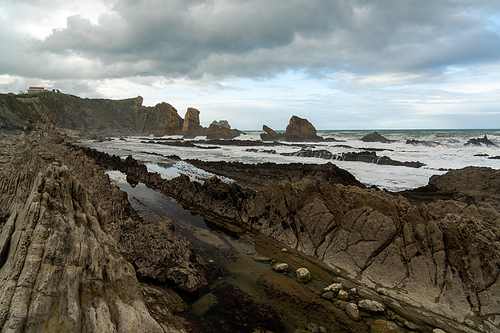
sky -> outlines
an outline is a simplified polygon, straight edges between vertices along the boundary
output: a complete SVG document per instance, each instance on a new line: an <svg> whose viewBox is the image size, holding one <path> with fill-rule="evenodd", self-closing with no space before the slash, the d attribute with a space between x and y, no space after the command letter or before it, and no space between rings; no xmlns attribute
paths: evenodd
<svg viewBox="0 0 500 333"><path fill-rule="evenodd" d="M200 125L207 126L214 120L228 120L232 127L244 130L260 130L264 124L277 130L284 129L293 115L308 119L318 130L380 129L500 129L500 1L496 0L85 0L1 0L0 8L0 93L25 93L29 86L40 86L87 98L121 99L142 96L147 107L167 101L183 118L188 107L200 109Z"/></svg>

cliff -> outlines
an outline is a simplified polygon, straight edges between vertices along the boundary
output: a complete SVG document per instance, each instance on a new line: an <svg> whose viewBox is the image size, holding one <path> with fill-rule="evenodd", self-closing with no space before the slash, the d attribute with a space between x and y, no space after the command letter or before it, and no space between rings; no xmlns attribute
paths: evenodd
<svg viewBox="0 0 500 333"><path fill-rule="evenodd" d="M77 131L83 134L97 134L105 136L152 134L157 136L170 135L187 135L191 137L214 132L214 129L203 128L199 123L199 111L193 108L188 109L186 120L179 116L177 110L171 105L164 102L152 107L142 106L143 98L139 96L135 98L119 100L81 98L76 96L53 92L46 92L37 94L26 95L0 94L0 130L19 133L28 130L52 128L58 128ZM236 130L231 130L227 132L217 132L220 138L234 137L242 133Z"/></svg>

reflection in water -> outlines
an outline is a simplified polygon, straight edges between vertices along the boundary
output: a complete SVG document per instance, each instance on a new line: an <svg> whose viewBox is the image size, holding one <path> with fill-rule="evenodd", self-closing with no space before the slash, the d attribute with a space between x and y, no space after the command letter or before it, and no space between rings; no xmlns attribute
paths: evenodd
<svg viewBox="0 0 500 333"><path fill-rule="evenodd" d="M339 329L338 317L345 317L343 310L338 309L330 302L318 297L324 287L330 284L332 277L330 272L296 254L281 252L281 245L261 235L247 234L232 237L209 228L201 215L193 214L180 206L174 199L168 198L140 183L131 186L126 180L125 175L118 171L108 171L109 179L122 190L128 193L128 198L133 208L144 220L155 223L165 216L173 220L176 234L188 239L194 247L196 253L205 259L214 271L221 272L204 292L216 295L220 298L217 307L201 315L199 319L207 332L246 332L245 327L266 327L276 333L293 331L298 328L303 328L311 322L326 327L330 333ZM296 282L294 270L300 267L307 267L315 278L306 285ZM293 268L289 273L283 274L277 273L270 267L275 261L286 262ZM240 322L229 323L235 315L248 322L244 325ZM261 257L270 257L276 260L256 261ZM353 323L362 333L363 323ZM311 305L316 310L310 311ZM345 325L341 326L348 332Z"/></svg>

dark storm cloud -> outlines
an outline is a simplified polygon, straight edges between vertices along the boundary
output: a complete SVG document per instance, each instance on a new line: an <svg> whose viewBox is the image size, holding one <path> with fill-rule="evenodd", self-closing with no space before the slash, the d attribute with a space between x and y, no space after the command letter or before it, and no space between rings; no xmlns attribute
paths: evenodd
<svg viewBox="0 0 500 333"><path fill-rule="evenodd" d="M93 78L144 75L164 75L170 77L200 78L205 76L222 77L269 77L287 70L299 70L314 74L344 71L361 75L403 72L416 72L439 73L448 67L500 60L500 39L498 33L488 28L499 24L487 21L488 17L500 14L500 5L493 1L435 1L425 0L403 1L347 1L255 0L223 1L143 0L139 1L117 1L108 13L102 14L96 25L81 15L70 16L64 29L55 30L45 40L32 43L39 55L48 59L58 58L62 63L47 60L47 66L42 70L60 78L67 77ZM85 65L79 64L76 59L85 60ZM85 70L89 64L94 66L92 70Z"/></svg>

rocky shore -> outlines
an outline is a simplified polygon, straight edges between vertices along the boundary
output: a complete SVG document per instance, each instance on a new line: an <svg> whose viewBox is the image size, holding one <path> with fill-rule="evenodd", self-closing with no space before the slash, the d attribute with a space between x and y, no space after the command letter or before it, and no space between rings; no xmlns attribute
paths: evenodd
<svg viewBox="0 0 500 333"><path fill-rule="evenodd" d="M236 183L225 183L214 177L202 183L191 181L186 175L167 181L130 157L125 160L89 149L71 146L68 139L51 132L36 132L29 135L13 136L2 135L0 174L0 286L2 290L0 325L4 331L77 332L204 332L192 313L199 313L222 331L231 331L227 322L239 313L241 332L257 329L285 333L291 329L283 321L287 313L313 307L316 312L304 326L291 320L297 332L342 331L365 332L500 332L500 217L497 194L499 171L486 168L467 168L432 177L426 187L395 194L366 188L351 175L333 165L271 164L243 165L239 163L189 161L192 165L235 179ZM167 195L230 233L238 234L245 230L278 242L287 251L262 250L274 263L275 269L290 279L277 281L275 273L262 275L257 282L273 300L268 307L254 302L231 285L214 286L203 303L190 307L174 290L189 296L212 280L205 261L196 255L190 243L175 234L172 221L166 218L154 223L142 220L131 207L124 192L111 185L102 168L110 168L123 172L131 183L142 183ZM235 304L230 303L229 290L250 310L261 314L248 317L248 312L234 311ZM310 258L309 275L299 272L298 258ZM209 309L217 309L227 319L215 320ZM297 280L307 287L297 289ZM304 304L292 307L293 300Z"/></svg>
<svg viewBox="0 0 500 333"><path fill-rule="evenodd" d="M481 331L498 331L499 319L500 258L498 245L500 214L488 202L494 203L494 196L480 196L483 187L476 188L472 179L497 179L498 171L485 168L467 168L431 178L430 185L449 193L453 187L455 195L446 197L429 195L425 200L418 200L418 191L394 195L374 189L365 189L360 186L342 185L342 182L318 184L311 172L312 180L307 179L308 174L301 174L298 182L274 183L258 191L243 188L236 184L226 184L214 177L203 184L190 182L188 178L182 176L170 181L161 179L160 175L148 173L146 167L129 158L124 161L88 149L87 154L168 195L180 200L200 212L218 219L230 219L233 224L249 227L278 241L288 247L317 258L351 282L376 290L383 288L382 302L426 327L437 327L446 331L466 332ZM235 164L213 163L212 168L222 175L234 175ZM205 162L197 165L208 170L211 163ZM474 201L469 200L471 191L475 193ZM403 195L408 196L417 206L411 204ZM265 165L255 166L265 169ZM291 168L289 174L295 173Z"/></svg>

